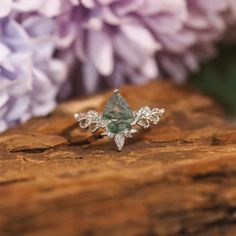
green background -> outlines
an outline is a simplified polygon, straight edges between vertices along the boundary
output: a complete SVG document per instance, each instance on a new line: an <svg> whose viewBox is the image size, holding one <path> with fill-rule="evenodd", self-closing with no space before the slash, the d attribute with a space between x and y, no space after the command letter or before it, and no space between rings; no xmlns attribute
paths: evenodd
<svg viewBox="0 0 236 236"><path fill-rule="evenodd" d="M200 72L196 74L190 76L190 82L193 86L207 94L212 96L219 102L223 105L227 113L231 116L236 117L236 45L219 45L219 53L216 59L211 60L206 63L202 64Z"/></svg>

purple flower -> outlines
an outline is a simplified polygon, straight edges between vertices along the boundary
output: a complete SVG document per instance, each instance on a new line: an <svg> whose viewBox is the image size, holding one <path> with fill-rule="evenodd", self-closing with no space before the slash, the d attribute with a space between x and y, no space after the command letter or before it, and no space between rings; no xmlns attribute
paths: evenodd
<svg viewBox="0 0 236 236"><path fill-rule="evenodd" d="M166 76L172 78L175 82L180 83L184 82L187 76L189 71L195 71L199 69L199 64L205 59L215 55L215 43L221 39L226 29L226 15L229 10L235 14L236 5L234 0L158 0L96 0L81 0L79 5L67 4L66 10L61 13L59 17L59 21L61 25L60 35L61 35L58 45L62 48L69 48L69 50L64 50L63 54L72 62L73 55L78 58L81 66L84 89L88 92L92 92L96 90L101 82L105 81L111 86L119 86L123 83L128 81L134 83L142 83L149 80ZM82 86L81 81L77 79L78 88Z"/></svg>
<svg viewBox="0 0 236 236"><path fill-rule="evenodd" d="M12 1L10 0L1 0L0 5L0 18L3 17L7 16L10 12L12 9Z"/></svg>
<svg viewBox="0 0 236 236"><path fill-rule="evenodd" d="M189 71L193 72L199 70L199 63L204 60L215 55L215 47L214 43L221 39L226 29L226 24L224 14L229 8L228 0L187 0L187 7L189 15L187 20L181 30L171 37L169 36L162 41L163 49L157 56L157 60L161 68L163 73L168 75L168 77L172 78L178 83L184 82L187 76Z"/></svg>
<svg viewBox="0 0 236 236"><path fill-rule="evenodd" d="M83 74L83 80L85 88L88 92L92 92L97 89L98 83L101 76L107 78L108 83L114 86L118 86L128 79L132 82L137 83L143 83L158 76L158 69L155 58L156 54L163 50L163 46L162 39L170 37L174 37L182 27L187 17L185 2L184 0L159 0L158 3L153 0L111 0L107 1L101 0L95 1L92 0L88 1L80 1L81 3L67 11L68 15L63 14L63 18L59 17L63 29L67 29L67 33L61 30L61 35L67 35L68 43L66 47L73 43L74 51L76 56L81 63ZM73 50L68 51L73 53ZM67 24L68 27L63 26Z"/></svg>
<svg viewBox="0 0 236 236"><path fill-rule="evenodd" d="M52 111L56 104L55 98L66 76L66 66L59 60L52 57L55 49L55 39L52 33L54 30L55 26L53 21L36 15L32 15L18 23L15 18L10 16L0 19L0 106L0 131L4 130L8 127L17 123L24 122L33 116L42 116Z"/></svg>
<svg viewBox="0 0 236 236"><path fill-rule="evenodd" d="M75 80L77 85L80 89L90 93L96 90L104 83L114 87L118 87L125 82L142 83L156 78L169 77L178 83L184 82L189 72L198 70L200 62L216 54L214 44L222 38L229 27L235 28L236 22L236 4L234 0L81 0L0 0L0 131L14 124L26 121L31 117L45 115L53 109L56 103L55 99L58 94L63 95L65 91L60 92L61 86L65 84L69 85L69 79L65 80L68 71L72 70L73 66L78 67L83 76L76 76ZM231 38L235 40L236 36L231 34Z"/></svg>

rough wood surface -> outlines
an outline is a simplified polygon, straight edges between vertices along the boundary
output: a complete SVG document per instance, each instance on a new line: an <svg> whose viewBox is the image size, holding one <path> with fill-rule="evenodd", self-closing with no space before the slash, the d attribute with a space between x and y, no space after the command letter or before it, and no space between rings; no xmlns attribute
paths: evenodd
<svg viewBox="0 0 236 236"><path fill-rule="evenodd" d="M153 82L147 85L138 87L127 86L120 90L134 110L143 105L166 107L167 111L159 125L138 135L127 143L122 152L117 152L113 143L97 135L93 136L88 131L81 131L74 122L72 114L77 111L84 111L90 108L101 110L111 92L82 100L76 100L60 105L54 113L44 118L33 119L26 124L12 129L0 136L0 235L68 236L79 235L126 236L133 235L194 236L231 236L236 235L236 125L226 120L221 110L212 100L186 88L177 88L166 82Z"/></svg>

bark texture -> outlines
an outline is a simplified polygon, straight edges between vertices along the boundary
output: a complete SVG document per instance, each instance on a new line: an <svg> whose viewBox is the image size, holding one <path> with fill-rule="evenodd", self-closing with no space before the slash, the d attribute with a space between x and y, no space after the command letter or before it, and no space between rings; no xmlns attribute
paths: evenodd
<svg viewBox="0 0 236 236"><path fill-rule="evenodd" d="M153 82L140 87L128 86L122 88L121 93L129 103L133 110L145 105L153 107L166 107L166 112L159 125L143 132L127 142L122 152L116 151L114 142L79 129L73 118L73 113L87 110L91 108L101 111L111 92L84 99L76 100L62 104L50 115L44 118L33 119L26 124L12 129L0 135L0 235L55 236L85 235L120 236L138 235L183 236L231 236L236 235L236 124L226 120L222 111L212 100L190 89L175 87L167 82Z"/></svg>

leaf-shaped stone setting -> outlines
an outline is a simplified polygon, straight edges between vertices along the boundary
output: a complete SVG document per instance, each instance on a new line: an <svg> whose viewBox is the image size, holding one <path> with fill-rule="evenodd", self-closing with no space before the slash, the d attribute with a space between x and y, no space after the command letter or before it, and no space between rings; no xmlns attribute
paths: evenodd
<svg viewBox="0 0 236 236"><path fill-rule="evenodd" d="M149 107L145 106L146 107L142 107L135 113L135 117L133 123L132 121L132 125L138 125L144 128L147 128L152 124L156 125L159 121L161 116L164 114L165 110L166 109L157 109L159 108L150 109Z"/></svg>
<svg viewBox="0 0 236 236"><path fill-rule="evenodd" d="M82 129L89 128L90 131L93 132L94 132L100 128L105 128L105 122L101 119L101 115L99 115L96 111L90 110L86 113L79 113L74 115L74 118L78 121L80 126Z"/></svg>

